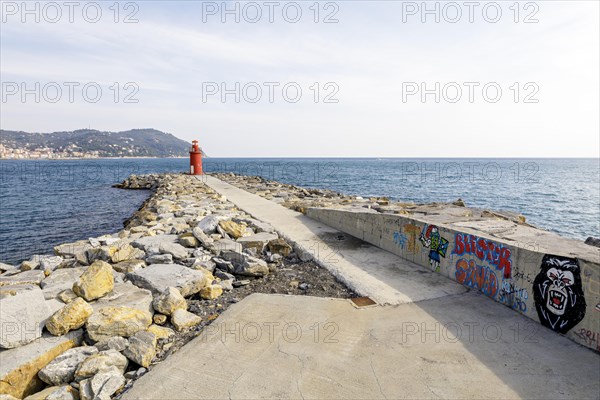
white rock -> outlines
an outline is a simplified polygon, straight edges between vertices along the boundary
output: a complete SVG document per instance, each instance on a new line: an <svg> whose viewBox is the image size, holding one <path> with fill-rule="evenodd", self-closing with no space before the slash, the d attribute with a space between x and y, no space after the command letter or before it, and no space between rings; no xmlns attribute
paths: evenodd
<svg viewBox="0 0 600 400"><path fill-rule="evenodd" d="M75 378L75 372L82 362L90 356L98 353L98 348L91 346L83 346L70 349L61 354L53 360L40 371L38 375L43 381L51 385L59 385L71 383Z"/></svg>
<svg viewBox="0 0 600 400"><path fill-rule="evenodd" d="M45 321L49 317L50 313L44 297L43 293L38 286L30 290L24 290L12 296L5 297L0 300L0 348L12 348L24 345L33 341L41 337Z"/></svg>

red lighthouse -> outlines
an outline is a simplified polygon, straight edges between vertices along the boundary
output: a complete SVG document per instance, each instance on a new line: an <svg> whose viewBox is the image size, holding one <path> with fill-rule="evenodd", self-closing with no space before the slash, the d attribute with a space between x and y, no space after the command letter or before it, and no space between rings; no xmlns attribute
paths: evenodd
<svg viewBox="0 0 600 400"><path fill-rule="evenodd" d="M198 145L198 140L192 140L192 146L189 153L190 155L190 175L202 175L202 152Z"/></svg>

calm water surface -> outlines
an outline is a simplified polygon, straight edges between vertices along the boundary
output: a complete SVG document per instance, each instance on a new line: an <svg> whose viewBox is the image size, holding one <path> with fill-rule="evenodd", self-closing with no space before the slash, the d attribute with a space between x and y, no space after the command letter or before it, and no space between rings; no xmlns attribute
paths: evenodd
<svg viewBox="0 0 600 400"><path fill-rule="evenodd" d="M419 202L449 201L461 198L470 206L521 212L533 224L569 237L581 239L600 236L600 159L253 159L211 158L205 160L204 167L207 172L223 171L262 176L266 178L307 187L324 188L361 196L387 196L395 199ZM188 159L101 159L46 161L22 160L0 160L0 261L16 263L35 254L51 253L54 245L117 231L122 228L124 222L147 198L149 192L115 189L110 186L133 174L187 171Z"/></svg>

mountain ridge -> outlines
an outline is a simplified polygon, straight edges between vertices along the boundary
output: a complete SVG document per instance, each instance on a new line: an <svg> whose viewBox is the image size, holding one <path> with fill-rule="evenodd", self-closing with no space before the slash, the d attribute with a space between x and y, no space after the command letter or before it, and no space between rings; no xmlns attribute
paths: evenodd
<svg viewBox="0 0 600 400"><path fill-rule="evenodd" d="M191 144L169 133L152 128L137 128L124 131L103 131L92 129L79 129L72 131L60 131L44 133L8 130L0 129L0 143L6 147L16 149L25 149L31 151L42 148L49 148L56 152L77 151L88 153L94 152L100 157L182 157L188 155Z"/></svg>

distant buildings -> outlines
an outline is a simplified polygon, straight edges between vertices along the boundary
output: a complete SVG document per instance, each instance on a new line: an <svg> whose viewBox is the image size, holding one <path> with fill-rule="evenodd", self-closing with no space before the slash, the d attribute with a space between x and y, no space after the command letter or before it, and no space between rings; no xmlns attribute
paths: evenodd
<svg viewBox="0 0 600 400"><path fill-rule="evenodd" d="M28 149L24 148L10 148L0 143L0 159L56 159L79 158L99 158L99 151L93 151L85 152L72 145L63 150L58 150L45 147L41 148Z"/></svg>

